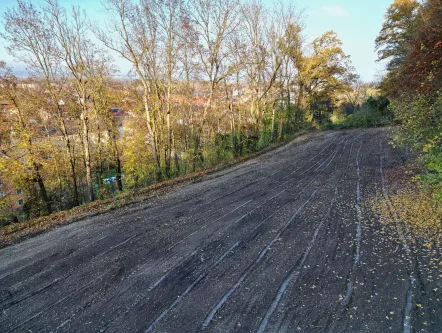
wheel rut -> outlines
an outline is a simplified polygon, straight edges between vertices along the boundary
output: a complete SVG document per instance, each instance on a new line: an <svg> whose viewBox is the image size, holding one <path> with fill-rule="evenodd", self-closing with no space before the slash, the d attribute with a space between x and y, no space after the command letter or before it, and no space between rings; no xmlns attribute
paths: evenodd
<svg viewBox="0 0 442 333"><path fill-rule="evenodd" d="M275 332L438 332L442 308L433 301L428 321L420 320L421 312L415 307L434 285L420 271L421 256L416 245L410 243L389 197L389 186L384 171L403 164L403 153L386 145L390 135L389 129L367 129L316 133L236 167L208 176L201 182L179 187L176 191L140 204L68 225L13 246L0 250L0 332ZM397 220L394 226L383 226L370 204L379 196L388 202L393 220ZM393 232L397 241L391 240Z"/></svg>

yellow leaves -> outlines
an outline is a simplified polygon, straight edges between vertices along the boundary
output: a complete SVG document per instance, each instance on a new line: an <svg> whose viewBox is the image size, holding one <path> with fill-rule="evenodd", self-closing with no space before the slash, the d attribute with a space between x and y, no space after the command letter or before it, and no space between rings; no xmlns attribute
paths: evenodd
<svg viewBox="0 0 442 333"><path fill-rule="evenodd" d="M439 146L442 139L442 134L439 134L427 139L427 143L423 146L423 152L427 153L431 151L434 148Z"/></svg>
<svg viewBox="0 0 442 333"><path fill-rule="evenodd" d="M407 187L398 192L390 195L391 206L385 199L378 200L375 204L375 209L380 216L381 223L404 223L408 233L415 236L423 238L425 247L431 249L433 245L442 243L442 226L440 222L442 217L437 203L432 198L430 194L419 188L408 185ZM394 218L391 209L394 209L397 216L398 222Z"/></svg>

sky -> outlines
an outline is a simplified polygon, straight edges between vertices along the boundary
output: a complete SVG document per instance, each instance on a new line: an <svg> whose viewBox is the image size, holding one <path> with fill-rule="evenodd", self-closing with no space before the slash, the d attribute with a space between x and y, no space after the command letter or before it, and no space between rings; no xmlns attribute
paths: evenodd
<svg viewBox="0 0 442 333"><path fill-rule="evenodd" d="M393 0L282 0L294 3L298 10L303 12L303 19L305 27L304 33L307 41L311 41L325 32L331 30L335 31L343 43L344 52L350 56L354 67L363 80L367 82L378 80L382 72L383 65L376 62L377 56L374 42L381 28L386 10ZM60 0L61 4L67 7L77 3L89 13L99 17L101 4L100 0ZM15 63L12 57L7 54L4 46L4 42L0 37L0 60L4 60L10 65L19 70L23 69L23 65ZM0 14L2 18L6 9L15 5L17 0L0 0ZM123 75L129 71L130 67L126 62L121 59L116 58L116 63ZM30 0L38 4L42 0ZM271 0L263 0L265 4ZM0 24L0 32L4 25Z"/></svg>
<svg viewBox="0 0 442 333"><path fill-rule="evenodd" d="M375 40L381 29L384 21L384 15L388 7L394 0L290 0L294 1L298 8L304 10L305 34L308 40L311 41L325 32L329 30L334 30L343 43L343 49L346 54L350 56L356 71L364 81L371 82L379 79L382 74L383 65L376 62L377 54L375 50Z"/></svg>

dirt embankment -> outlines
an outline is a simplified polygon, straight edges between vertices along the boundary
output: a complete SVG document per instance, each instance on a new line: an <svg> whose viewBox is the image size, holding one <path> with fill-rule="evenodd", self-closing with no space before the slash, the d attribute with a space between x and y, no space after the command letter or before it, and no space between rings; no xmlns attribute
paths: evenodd
<svg viewBox="0 0 442 333"><path fill-rule="evenodd" d="M440 332L442 327L441 278L431 266L429 254L410 240L401 223L384 223L372 204L381 197L388 201L393 183L390 173L403 165L402 153L388 145L389 133L385 128L313 134L233 168L212 175L202 182L190 184L146 202L79 221L7 248L0 250L0 327L2 332L339 332Z"/></svg>

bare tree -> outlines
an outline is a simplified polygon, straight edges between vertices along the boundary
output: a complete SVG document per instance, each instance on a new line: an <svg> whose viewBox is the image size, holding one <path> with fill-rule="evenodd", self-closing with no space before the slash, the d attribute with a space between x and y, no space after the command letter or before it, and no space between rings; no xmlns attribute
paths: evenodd
<svg viewBox="0 0 442 333"><path fill-rule="evenodd" d="M71 140L64 116L62 101L63 95L62 90L66 79L64 70L59 55L59 46L53 32L54 30L53 21L49 19L30 2L22 0L18 0L16 8L8 9L4 15L4 25L5 31L1 36L8 42L7 49L10 54L27 65L27 69L37 77L42 79L44 84L44 90L47 94L51 104L46 107L55 109L54 112L58 128L64 141L65 153L70 168L73 185L73 204L77 206L80 202L77 181L75 149L75 143Z"/></svg>
<svg viewBox="0 0 442 333"><path fill-rule="evenodd" d="M272 47L277 47L277 42L274 40L278 38L273 26L266 21L265 7L259 1L253 1L242 6L241 16L245 25L245 35L248 41L245 51L245 68L247 75L251 98L250 103L250 114L254 135L258 135L259 129L263 116L263 111L266 103L271 101L266 101L270 90L273 86L276 80L282 64L282 58L279 53L272 50Z"/></svg>
<svg viewBox="0 0 442 333"><path fill-rule="evenodd" d="M293 8L286 8L285 6L281 6L278 10L277 15L284 18L279 20L280 24L279 29L279 42L278 48L282 53L285 58L284 74L285 84L287 91L287 103L291 105L291 95L290 88L293 84L297 89L296 106L299 110L302 106L302 102L304 97L305 86L304 79L302 75L304 70L305 63L304 44L304 38L302 35L303 28L300 15L295 12Z"/></svg>
<svg viewBox="0 0 442 333"><path fill-rule="evenodd" d="M201 148L201 138L207 119L207 112L212 106L219 83L235 72L235 66L229 62L231 53L228 47L228 41L232 39L237 31L239 23L239 0L191 0L189 10L196 34L197 40L197 49L203 77L208 82L208 88L206 94L206 101L201 114L199 128L195 138L196 142L195 147L198 152Z"/></svg>
<svg viewBox="0 0 442 333"><path fill-rule="evenodd" d="M351 88L345 91L345 96L348 103L349 103L353 112L360 108L361 105L368 99L369 95L370 85L364 82L360 79L359 75L354 74L349 76L349 84Z"/></svg>
<svg viewBox="0 0 442 333"><path fill-rule="evenodd" d="M156 42L151 48L150 53L156 52L159 61L149 61L146 65L153 66L158 65L149 72L155 73L158 77L152 76L151 81L156 83L156 87L158 91L159 99L163 102L165 110L166 127L165 162L166 175L169 177L171 168L171 155L173 142L172 113L172 96L175 90L176 82L179 78L177 74L179 70L178 65L178 58L184 43L185 33L183 26L184 20L187 19L187 14L182 0L169 0L165 1L159 0L142 0L143 13L149 13L151 20L155 22L155 29L157 36Z"/></svg>
<svg viewBox="0 0 442 333"><path fill-rule="evenodd" d="M155 26L149 16L142 15L149 13L143 12L143 8L131 0L106 0L105 5L109 19L106 21L111 23L106 30L95 27L94 31L98 39L102 41L108 48L116 52L122 57L127 60L133 65L133 69L138 76L142 84L144 90L143 95L143 102L145 110L146 121L148 132L148 142L150 146L156 169L157 179L161 178L160 173L161 166L158 148L157 133L153 116L155 109L151 107L150 99L152 91L152 87L150 78L156 77L156 73L151 70L157 66L152 66L155 60L155 56L153 44L156 40Z"/></svg>
<svg viewBox="0 0 442 333"><path fill-rule="evenodd" d="M79 7L72 7L70 11L66 12L59 4L58 0L47 0L48 6L44 9L53 23L53 32L60 47L60 51L59 55L67 69L69 76L73 81L73 87L80 110L79 118L81 121L81 131L79 134L82 140L82 146L86 175L88 198L89 202L95 200L92 171L90 146L89 137L89 110L88 103L90 95L93 72L96 59L104 57L87 36L87 19L85 13L81 11Z"/></svg>
<svg viewBox="0 0 442 333"><path fill-rule="evenodd" d="M105 57L101 61L97 61L94 67L91 85L91 97L92 109L94 113L96 126L98 151L98 178L100 183L100 187L103 187L103 181L102 177L104 166L104 158L103 154L104 146L108 146L108 150L110 150L116 170L116 180L118 191L123 192L121 154L117 140L120 138L118 124L115 123L113 115L109 111L113 105L117 105L121 103L121 94L111 89L111 79L109 69L109 62Z"/></svg>
<svg viewBox="0 0 442 333"><path fill-rule="evenodd" d="M282 138L284 123L289 124L292 122L302 121L300 113L300 108L299 104L293 105L293 99L299 101L302 94L302 90L299 85L300 81L299 73L302 62L304 39L302 32L304 28L302 22L302 11L298 12L293 3L276 2L271 16L270 42L275 61L278 59L282 61L281 67L279 73L279 90L280 100L273 105L272 126L272 140L274 133L274 127L276 112L279 119L279 124L278 137ZM298 87L297 91L294 87Z"/></svg>

